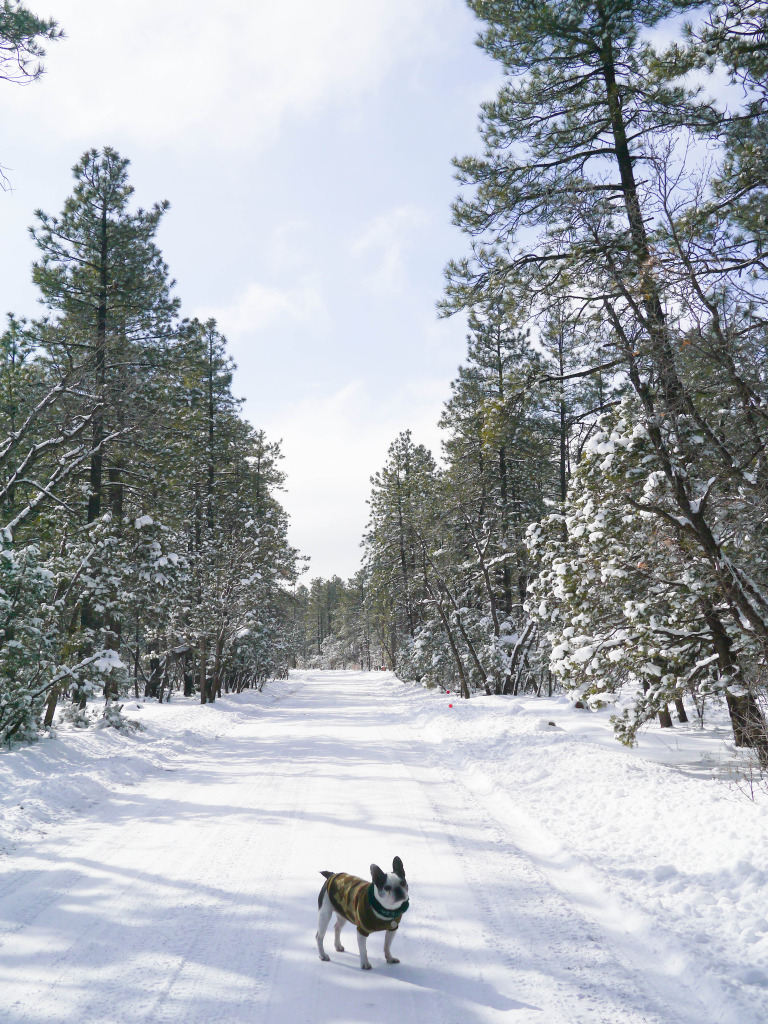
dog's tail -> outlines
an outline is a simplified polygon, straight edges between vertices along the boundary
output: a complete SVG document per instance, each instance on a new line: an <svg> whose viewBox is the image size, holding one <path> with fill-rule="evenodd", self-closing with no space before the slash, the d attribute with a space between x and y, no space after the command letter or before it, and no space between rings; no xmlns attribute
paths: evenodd
<svg viewBox="0 0 768 1024"><path fill-rule="evenodd" d="M318 897L318 908L321 908L328 888L329 881L335 873L328 871L321 871L320 873L324 876L325 880Z"/></svg>

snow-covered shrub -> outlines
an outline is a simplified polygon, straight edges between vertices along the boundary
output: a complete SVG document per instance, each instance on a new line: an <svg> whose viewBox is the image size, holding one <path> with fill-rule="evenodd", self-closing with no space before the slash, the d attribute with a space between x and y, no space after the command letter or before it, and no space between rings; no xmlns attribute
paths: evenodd
<svg viewBox="0 0 768 1024"><path fill-rule="evenodd" d="M115 703L111 701L106 703L104 711L98 723L99 728L113 728L119 731L130 734L140 731L144 731L145 726L136 720L127 718L123 713L123 709L124 705Z"/></svg>
<svg viewBox="0 0 768 1024"><path fill-rule="evenodd" d="M455 663L443 629L436 618L427 620L419 629L414 638L407 637L401 642L397 667L398 676L403 679L417 681L429 688L440 686L445 688L458 687Z"/></svg>
<svg viewBox="0 0 768 1024"><path fill-rule="evenodd" d="M51 606L53 575L41 561L39 548L33 544L17 548L8 540L0 538L0 743L36 739L38 721L46 696L46 681L54 671L58 637L54 626Z"/></svg>
<svg viewBox="0 0 768 1024"><path fill-rule="evenodd" d="M564 514L552 515L529 529L530 554L540 565L539 575L529 589L528 611L537 619L551 646L550 669L572 696L593 709L623 699L613 723L621 740L632 743L639 728L658 713L666 713L668 702L679 701L690 686L697 686L699 695L716 693L725 686L707 618L707 609L717 610L718 598L708 566L686 543L685 524L675 518L666 475L659 470L656 455L633 399L625 399L618 411L604 417L586 450L572 481ZM667 519L647 510L648 501L663 507L668 501L670 510Z"/></svg>

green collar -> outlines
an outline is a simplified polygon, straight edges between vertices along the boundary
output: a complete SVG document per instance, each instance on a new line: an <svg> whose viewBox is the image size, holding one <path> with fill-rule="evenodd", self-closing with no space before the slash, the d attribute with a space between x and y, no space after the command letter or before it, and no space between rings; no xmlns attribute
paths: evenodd
<svg viewBox="0 0 768 1024"><path fill-rule="evenodd" d="M393 910L383 907L376 898L375 891L375 885L371 883L368 890L368 898L370 906L376 915L382 918L391 920L398 918L408 910L409 906L409 901L407 900L399 907Z"/></svg>

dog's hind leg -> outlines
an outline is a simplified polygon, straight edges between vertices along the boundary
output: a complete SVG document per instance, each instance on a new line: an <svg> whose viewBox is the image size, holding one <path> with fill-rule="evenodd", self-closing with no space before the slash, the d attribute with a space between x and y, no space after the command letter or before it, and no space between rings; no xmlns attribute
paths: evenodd
<svg viewBox="0 0 768 1024"><path fill-rule="evenodd" d="M384 946L384 954L387 963L396 964L400 962L399 960L391 955L391 946L397 929L392 930L388 930L385 935Z"/></svg>
<svg viewBox="0 0 768 1024"><path fill-rule="evenodd" d="M371 965L367 956L367 936L363 934L358 930L357 935L361 969L366 970L371 970Z"/></svg>
<svg viewBox="0 0 768 1024"><path fill-rule="evenodd" d="M334 930L335 946L336 951L341 952L345 951L341 943L340 936L341 930L347 922L343 916L337 914Z"/></svg>
<svg viewBox="0 0 768 1024"><path fill-rule="evenodd" d="M323 944L324 937L333 912L333 908L327 893L323 897L319 910L318 919L318 929L316 935L317 946L320 959L324 961L330 960L330 958L325 952Z"/></svg>

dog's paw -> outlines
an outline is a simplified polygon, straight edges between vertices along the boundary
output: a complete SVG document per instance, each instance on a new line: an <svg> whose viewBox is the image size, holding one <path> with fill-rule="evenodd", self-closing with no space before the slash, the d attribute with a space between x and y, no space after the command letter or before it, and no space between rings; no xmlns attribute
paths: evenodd
<svg viewBox="0 0 768 1024"><path fill-rule="evenodd" d="M387 959L387 963L392 964L399 964L400 962L399 958L390 957L388 958Z"/></svg>
<svg viewBox="0 0 768 1024"><path fill-rule="evenodd" d="M372 968L370 963L364 963L362 964L361 965L361 969L364 970L371 970Z"/></svg>
<svg viewBox="0 0 768 1024"><path fill-rule="evenodd" d="M330 957L326 954L320 954L320 957L321 961L329 961Z"/></svg>
<svg viewBox="0 0 768 1024"><path fill-rule="evenodd" d="M341 945L336 945L335 948L337 952L345 952L345 948Z"/></svg>

